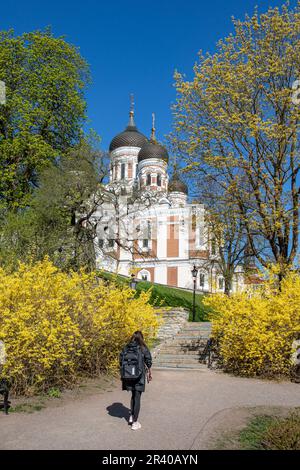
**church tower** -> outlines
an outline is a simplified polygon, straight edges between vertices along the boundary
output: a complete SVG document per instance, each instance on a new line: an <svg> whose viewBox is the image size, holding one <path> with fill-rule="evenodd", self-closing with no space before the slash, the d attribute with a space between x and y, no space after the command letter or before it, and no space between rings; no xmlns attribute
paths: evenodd
<svg viewBox="0 0 300 470"><path fill-rule="evenodd" d="M138 186L140 190L153 190L158 192L167 193L168 189L168 176L167 171L168 159L169 157L166 148L158 143L155 136L155 119L154 114L152 116L153 120L150 140L143 145L138 154L138 172L137 176L138 180Z"/></svg>
<svg viewBox="0 0 300 470"><path fill-rule="evenodd" d="M110 144L109 150L111 162L110 171L110 186L116 188L121 188L121 191L127 193L131 191L136 180L137 174L138 153L143 146L149 140L140 132L139 132L135 124L134 117L133 98L131 98L131 107L129 115L129 122L125 130L113 138Z"/></svg>

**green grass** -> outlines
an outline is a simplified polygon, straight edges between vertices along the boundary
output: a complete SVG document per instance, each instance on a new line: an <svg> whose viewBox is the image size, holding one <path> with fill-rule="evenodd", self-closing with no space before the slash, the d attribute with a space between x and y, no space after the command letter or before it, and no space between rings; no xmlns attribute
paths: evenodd
<svg viewBox="0 0 300 470"><path fill-rule="evenodd" d="M49 389L47 393L48 396L54 398L60 398L61 396L61 391L57 388L53 387Z"/></svg>
<svg viewBox="0 0 300 470"><path fill-rule="evenodd" d="M189 321L193 320L192 319L193 293L179 289L144 281L139 281L136 288L137 294L138 296L140 292L152 289L151 294L150 303L155 306L182 307L191 312L190 313ZM195 299L196 310L195 319L197 321L204 321L208 319L209 308L204 305L203 302L204 294L196 294ZM99 272L99 276L104 279L115 282L118 286L129 285L130 279L125 277L101 271Z"/></svg>
<svg viewBox="0 0 300 470"><path fill-rule="evenodd" d="M270 425L274 423L274 417L266 415L255 416L248 424L247 427L240 432L239 438L239 442L243 450L264 450L262 443L263 438L268 429Z"/></svg>
<svg viewBox="0 0 300 470"><path fill-rule="evenodd" d="M286 417L271 416L269 415L263 415L255 416L239 434L239 444L243 450L300 450L300 415L298 410L297 408Z"/></svg>
<svg viewBox="0 0 300 470"><path fill-rule="evenodd" d="M45 409L45 404L41 403L22 403L11 407L9 411L11 413L34 413L34 412L42 410L44 407Z"/></svg>

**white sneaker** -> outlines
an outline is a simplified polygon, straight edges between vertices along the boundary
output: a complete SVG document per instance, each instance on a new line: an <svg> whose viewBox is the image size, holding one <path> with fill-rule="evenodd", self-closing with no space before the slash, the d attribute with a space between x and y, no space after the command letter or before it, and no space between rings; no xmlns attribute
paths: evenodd
<svg viewBox="0 0 300 470"><path fill-rule="evenodd" d="M131 424L133 423L133 415L130 415L128 423Z"/></svg>
<svg viewBox="0 0 300 470"><path fill-rule="evenodd" d="M136 422L133 423L131 427L132 430L137 430L141 428L141 424L140 423L136 421Z"/></svg>

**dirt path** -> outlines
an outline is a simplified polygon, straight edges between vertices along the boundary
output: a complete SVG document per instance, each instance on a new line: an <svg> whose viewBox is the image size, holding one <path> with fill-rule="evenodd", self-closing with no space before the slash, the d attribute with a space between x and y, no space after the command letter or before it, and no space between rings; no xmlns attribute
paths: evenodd
<svg viewBox="0 0 300 470"><path fill-rule="evenodd" d="M300 406L300 385L287 382L273 382L231 377L220 372L183 370L175 371L160 371L153 372L154 380L147 387L146 392L142 397L142 407L140 417L142 427L141 431L133 432L127 424L128 409L130 394L120 391L120 384L117 380L111 388L108 384L105 390L99 388L90 393L81 392L81 396L74 400L71 395L66 395L64 399L54 401L44 409L30 414L24 413L13 413L8 416L0 414L0 428L1 434L0 449L162 449L202 449L211 448L211 438L219 418L224 423L234 420L235 412L245 407L258 407L262 406L287 407Z"/></svg>

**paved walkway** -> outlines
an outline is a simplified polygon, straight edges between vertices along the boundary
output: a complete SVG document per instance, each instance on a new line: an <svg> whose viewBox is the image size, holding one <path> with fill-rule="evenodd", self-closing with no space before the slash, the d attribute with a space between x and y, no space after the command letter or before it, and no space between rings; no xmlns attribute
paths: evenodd
<svg viewBox="0 0 300 470"><path fill-rule="evenodd" d="M90 396L84 396L78 400L67 401L31 414L18 413L7 415L0 415L0 449L170 449L205 449L206 430L213 419L221 413L232 409L232 413L238 408L246 406L300 406L300 385L287 382L278 383L253 379L235 378L222 373L208 370L200 371L160 371L153 371L153 380L147 387L146 392L142 397L142 407L140 417L143 429L135 432L131 430L125 419L128 413L129 393L121 391L119 381L110 393L101 391Z"/></svg>

